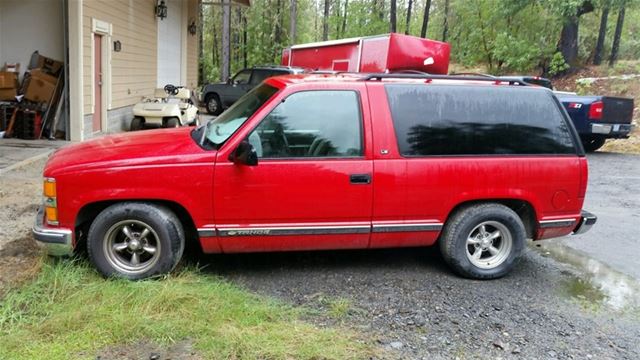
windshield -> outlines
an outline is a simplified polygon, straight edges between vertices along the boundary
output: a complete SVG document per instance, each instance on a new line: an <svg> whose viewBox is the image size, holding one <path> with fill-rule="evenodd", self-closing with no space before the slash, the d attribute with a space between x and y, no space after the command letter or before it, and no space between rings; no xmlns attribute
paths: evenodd
<svg viewBox="0 0 640 360"><path fill-rule="evenodd" d="M216 145L221 145L252 115L269 99L279 90L269 85L262 84L249 92L242 97L228 109L215 119L206 124L205 138L210 142Z"/></svg>

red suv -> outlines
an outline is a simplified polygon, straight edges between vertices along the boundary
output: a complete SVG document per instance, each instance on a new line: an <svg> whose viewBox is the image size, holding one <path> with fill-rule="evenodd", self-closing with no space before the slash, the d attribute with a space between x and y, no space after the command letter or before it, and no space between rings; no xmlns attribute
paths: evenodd
<svg viewBox="0 0 640 360"><path fill-rule="evenodd" d="M108 136L63 148L50 157L44 171L44 203L33 230L36 240L48 244L52 253L67 254L86 246L90 260L103 275L139 279L171 271L180 259L187 239L197 239L205 253L222 253L429 246L438 243L445 259L459 275L486 280L503 276L513 268L528 239L538 240L583 232L596 222L596 217L582 210L587 183L587 161L574 127L557 98L546 88L511 86L496 79L398 74L356 75L325 75L313 74L270 78L247 94L216 119L198 128L165 129Z"/></svg>

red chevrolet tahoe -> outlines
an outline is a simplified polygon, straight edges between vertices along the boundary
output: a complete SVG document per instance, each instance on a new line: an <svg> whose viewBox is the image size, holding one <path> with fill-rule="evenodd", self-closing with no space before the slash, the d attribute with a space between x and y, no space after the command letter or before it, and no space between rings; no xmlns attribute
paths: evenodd
<svg viewBox="0 0 640 360"><path fill-rule="evenodd" d="M223 253L430 246L438 243L446 262L461 276L484 279L502 277L513 268L528 239L538 240L585 232L595 223L596 217L582 209L587 183L587 160L571 120L550 90L544 88L511 86L494 79L400 74L357 74L329 75L311 74L271 78L247 94L217 118L198 128L163 129L108 136L62 148L52 155L44 170L44 207L39 211L33 233L38 241L47 245L52 254L68 254L85 246L91 261L103 275L139 279L172 271L180 259L187 239L197 239L204 253Z"/></svg>

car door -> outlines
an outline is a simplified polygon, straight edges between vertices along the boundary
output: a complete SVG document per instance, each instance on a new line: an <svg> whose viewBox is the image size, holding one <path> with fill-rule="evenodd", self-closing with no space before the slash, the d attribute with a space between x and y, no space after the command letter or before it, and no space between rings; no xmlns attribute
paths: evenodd
<svg viewBox="0 0 640 360"><path fill-rule="evenodd" d="M241 139L235 139L234 143L219 152L216 164L214 186L214 215L219 242L223 252L265 251L352 248L363 248L368 246L371 224L372 200L372 162L364 126L363 109L369 106L357 90L337 88L333 90L300 91L288 94L279 94L283 97L269 110L239 131L256 149L259 160L256 166L238 165L229 161L229 155Z"/></svg>

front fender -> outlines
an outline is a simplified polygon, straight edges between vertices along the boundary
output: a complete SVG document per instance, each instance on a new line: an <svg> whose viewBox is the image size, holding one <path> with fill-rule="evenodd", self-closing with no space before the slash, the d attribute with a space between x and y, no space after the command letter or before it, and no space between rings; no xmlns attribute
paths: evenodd
<svg viewBox="0 0 640 360"><path fill-rule="evenodd" d="M62 175L56 178L58 186L58 204L60 225L64 227L75 228L77 216L82 208L95 202L135 200L168 201L176 203L183 207L190 215L196 226L213 223L213 178L214 166L213 162L208 163L155 165L89 170Z"/></svg>

